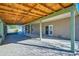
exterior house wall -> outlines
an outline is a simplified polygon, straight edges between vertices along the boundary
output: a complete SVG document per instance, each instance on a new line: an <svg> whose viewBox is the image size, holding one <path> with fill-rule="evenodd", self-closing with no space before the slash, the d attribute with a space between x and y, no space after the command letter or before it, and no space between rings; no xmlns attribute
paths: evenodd
<svg viewBox="0 0 79 59"><path fill-rule="evenodd" d="M48 22L42 23L42 31L44 35L45 33L45 27L48 25L54 25L54 36L58 36L59 38L59 36L65 38L70 39L70 20L69 22L70 18L66 18L64 19L59 20ZM76 34L76 40L79 40L79 16L76 16L76 24L75 22L76 26L76 30L75 28ZM39 33L40 29L39 28L39 24L33 24L32 28L33 26L33 31L37 33Z"/></svg>
<svg viewBox="0 0 79 59"><path fill-rule="evenodd" d="M43 27L45 30L45 26L49 25L53 25L54 31L53 29L54 33L54 36L58 36L66 38L70 38L69 33L69 19L62 19L63 20L50 21L52 22L45 23L44 22ZM43 32L45 32L44 29Z"/></svg>
<svg viewBox="0 0 79 59"><path fill-rule="evenodd" d="M42 31L44 35L45 33L45 27L49 25L53 25L54 27L54 36L60 36L66 38L70 38L69 33L69 19L67 18L65 19L59 20L48 22L42 23ZM39 26L39 24L33 24L32 27L33 27L33 31L37 33L41 33L38 31L40 31Z"/></svg>
<svg viewBox="0 0 79 59"><path fill-rule="evenodd" d="M76 19L75 25L76 24L75 29L76 33L75 31L76 36L75 36L77 41L78 39L79 41L79 16L77 16Z"/></svg>
<svg viewBox="0 0 79 59"><path fill-rule="evenodd" d="M32 33L35 34L39 34L40 32L40 30L39 25L40 27L39 23L37 24L32 24Z"/></svg>

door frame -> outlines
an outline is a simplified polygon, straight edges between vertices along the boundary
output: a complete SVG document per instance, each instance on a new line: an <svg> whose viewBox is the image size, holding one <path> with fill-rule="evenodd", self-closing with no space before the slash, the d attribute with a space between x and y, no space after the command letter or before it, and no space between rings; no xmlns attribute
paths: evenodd
<svg viewBox="0 0 79 59"><path fill-rule="evenodd" d="M53 31L54 33L53 29L53 25L48 25L48 30L49 28L48 32L48 35L51 36L53 36ZM51 35L50 32L51 31L52 31L52 33ZM52 28L52 30L50 28L51 26Z"/></svg>
<svg viewBox="0 0 79 59"><path fill-rule="evenodd" d="M45 28L45 34L49 36L53 36L54 33L54 29L53 31L54 27L54 25L49 25L48 24ZM53 33L51 35L50 32L50 26L52 26L52 31ZM48 26L48 34L46 34L47 29L46 28Z"/></svg>

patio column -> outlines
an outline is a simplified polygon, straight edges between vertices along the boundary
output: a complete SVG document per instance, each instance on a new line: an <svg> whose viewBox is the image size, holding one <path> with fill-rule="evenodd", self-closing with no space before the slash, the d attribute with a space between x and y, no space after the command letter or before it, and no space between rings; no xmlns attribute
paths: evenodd
<svg viewBox="0 0 79 59"><path fill-rule="evenodd" d="M4 23L4 34L6 38L7 32L7 24Z"/></svg>
<svg viewBox="0 0 79 59"><path fill-rule="evenodd" d="M4 28L4 24L1 20L0 18L0 43L1 45L4 39L5 39Z"/></svg>
<svg viewBox="0 0 79 59"><path fill-rule="evenodd" d="M31 23L30 26L30 35L32 31L31 30Z"/></svg>
<svg viewBox="0 0 79 59"><path fill-rule="evenodd" d="M25 32L25 25L22 25L22 32L25 36L26 33Z"/></svg>
<svg viewBox="0 0 79 59"><path fill-rule="evenodd" d="M26 35L25 26L24 24L24 35Z"/></svg>
<svg viewBox="0 0 79 59"><path fill-rule="evenodd" d="M42 38L42 21L40 19L40 41Z"/></svg>
<svg viewBox="0 0 79 59"><path fill-rule="evenodd" d="M70 31L71 43L71 50L74 54L75 52L75 12L72 7L71 10L69 11L71 11L70 24Z"/></svg>

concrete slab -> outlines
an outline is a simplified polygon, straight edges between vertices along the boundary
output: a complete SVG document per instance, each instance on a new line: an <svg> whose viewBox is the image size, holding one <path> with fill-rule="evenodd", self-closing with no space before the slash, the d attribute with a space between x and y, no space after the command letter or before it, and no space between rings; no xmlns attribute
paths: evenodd
<svg viewBox="0 0 79 59"><path fill-rule="evenodd" d="M8 36L7 37L3 45L1 46L0 47L0 57L1 55L4 56L73 56L74 54L69 51L70 47L70 42L67 40L62 40L58 39L60 40L55 39L57 40L53 39L49 40L51 39L42 39L41 41L37 38L32 38L21 35L10 35ZM79 55L79 53L78 51L76 55Z"/></svg>

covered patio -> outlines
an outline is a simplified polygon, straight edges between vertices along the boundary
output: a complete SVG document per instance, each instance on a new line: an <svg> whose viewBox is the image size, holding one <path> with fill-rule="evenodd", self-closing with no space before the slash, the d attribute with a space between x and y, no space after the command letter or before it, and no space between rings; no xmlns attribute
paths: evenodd
<svg viewBox="0 0 79 59"><path fill-rule="evenodd" d="M0 42L2 45L0 47L0 53L1 51L0 55L42 55L40 56L47 55L51 55L49 56L56 55L79 55L78 48L78 41L75 40L75 16L79 14L76 13L75 4L69 3L43 3L45 4L37 3L33 3L33 4L31 3L27 4L29 3L24 4L14 3L16 4L9 3L5 3L3 4L4 3L0 4L0 18L1 16L0 25L0 33L1 39L0 37ZM43 29L42 31L43 27L42 28L43 24L44 23L51 21L50 22L53 20L56 20L62 17L63 18L70 17L69 24L70 24L69 27L69 40L62 38L53 36L52 37L44 36L43 33ZM17 34L7 35L7 25L20 25L24 26L21 28L23 28L23 32L22 34L18 34L17 32ZM39 31L39 35L37 36L33 34L36 32L31 32L35 29L32 29L32 25L35 25L34 24L39 25L35 28L37 29L37 27L39 27L39 30L36 31ZM51 31L49 31L49 34L51 34ZM64 13L64 17L63 15Z"/></svg>

